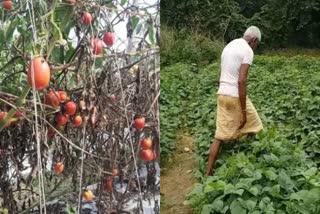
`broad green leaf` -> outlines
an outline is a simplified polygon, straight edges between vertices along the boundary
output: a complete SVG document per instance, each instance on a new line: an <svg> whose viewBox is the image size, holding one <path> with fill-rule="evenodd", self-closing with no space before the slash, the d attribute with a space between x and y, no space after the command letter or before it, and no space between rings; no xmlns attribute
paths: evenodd
<svg viewBox="0 0 320 214"><path fill-rule="evenodd" d="M238 202L240 203L242 207L246 209L247 207L246 201L239 197L238 199L237 197Z"/></svg>
<svg viewBox="0 0 320 214"><path fill-rule="evenodd" d="M249 192L255 196L257 196L259 193L259 191L257 187L251 187L249 190Z"/></svg>
<svg viewBox="0 0 320 214"><path fill-rule="evenodd" d="M261 172L259 171L255 171L253 177L255 180L260 180L262 177Z"/></svg>
<svg viewBox="0 0 320 214"><path fill-rule="evenodd" d="M217 212L221 212L223 210L224 206L224 204L222 200L218 199L216 199L212 204L214 210L219 211Z"/></svg>
<svg viewBox="0 0 320 214"><path fill-rule="evenodd" d="M303 201L308 203L317 202L317 201L320 202L320 189L318 188L313 188L315 189L307 190L302 190L298 192L294 193L290 195L290 200L294 200Z"/></svg>
<svg viewBox="0 0 320 214"><path fill-rule="evenodd" d="M246 210L241 206L240 202L239 202L236 200L234 200L231 204L230 206L231 214L246 214Z"/></svg>
<svg viewBox="0 0 320 214"><path fill-rule="evenodd" d="M221 213L225 213L229 210L229 206L225 206L221 212Z"/></svg>
<svg viewBox="0 0 320 214"><path fill-rule="evenodd" d="M292 191L292 190L295 186L293 182L289 176L288 176L284 170L281 170L279 174L279 183L281 187L288 191Z"/></svg>
<svg viewBox="0 0 320 214"><path fill-rule="evenodd" d="M248 168L244 168L243 170L243 174L244 174L248 177L252 177L253 176L253 172L249 169Z"/></svg>
<svg viewBox="0 0 320 214"><path fill-rule="evenodd" d="M319 170L315 167L313 167L309 169L302 174L307 178L315 175L318 171Z"/></svg>
<svg viewBox="0 0 320 214"><path fill-rule="evenodd" d="M201 212L201 214L210 214L213 209L213 205L211 204L205 204L202 209Z"/></svg>
<svg viewBox="0 0 320 214"><path fill-rule="evenodd" d="M270 180L276 180L278 176L276 176L278 175L271 170L266 170L265 172L264 170L264 175Z"/></svg>
<svg viewBox="0 0 320 214"><path fill-rule="evenodd" d="M228 184L225 186L224 193L226 195L232 193L233 193L237 190L235 188L232 184Z"/></svg>
<svg viewBox="0 0 320 214"><path fill-rule="evenodd" d="M266 204L262 201L260 201L258 207L259 205L260 210L263 211L265 210L266 206Z"/></svg>
<svg viewBox="0 0 320 214"><path fill-rule="evenodd" d="M274 214L275 210L276 211L273 206L273 203L268 203L265 209L265 212L268 214Z"/></svg>
<svg viewBox="0 0 320 214"><path fill-rule="evenodd" d="M262 197L262 201L266 204L269 204L271 201L269 197L265 197L263 199Z"/></svg>
<svg viewBox="0 0 320 214"><path fill-rule="evenodd" d="M244 190L243 189L239 189L235 191L232 193L237 194L241 196L244 192Z"/></svg>
<svg viewBox="0 0 320 214"><path fill-rule="evenodd" d="M223 181L220 181L220 180L216 182L211 182L206 185L204 191L206 193L208 193L214 191L224 190L224 189L226 185L227 184Z"/></svg>
<svg viewBox="0 0 320 214"><path fill-rule="evenodd" d="M249 211L253 211L256 206L257 202L258 201L248 200L246 202L246 206Z"/></svg>
<svg viewBox="0 0 320 214"><path fill-rule="evenodd" d="M245 183L240 182L235 184L237 185L235 187L238 189L249 189L251 185L249 185Z"/></svg>
<svg viewBox="0 0 320 214"><path fill-rule="evenodd" d="M123 6L127 1L128 0L121 0L120 5Z"/></svg>

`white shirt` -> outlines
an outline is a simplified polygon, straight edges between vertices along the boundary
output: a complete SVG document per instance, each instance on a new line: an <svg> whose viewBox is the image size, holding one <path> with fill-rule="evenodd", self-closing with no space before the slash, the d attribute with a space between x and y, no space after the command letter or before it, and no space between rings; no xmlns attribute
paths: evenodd
<svg viewBox="0 0 320 214"><path fill-rule="evenodd" d="M240 69L241 64L247 64L251 65L253 60L254 54L252 49L246 41L246 40L240 38L232 41L225 47L221 55L221 66L220 83L219 88L217 94L225 95L235 97L239 97L238 84Z"/></svg>

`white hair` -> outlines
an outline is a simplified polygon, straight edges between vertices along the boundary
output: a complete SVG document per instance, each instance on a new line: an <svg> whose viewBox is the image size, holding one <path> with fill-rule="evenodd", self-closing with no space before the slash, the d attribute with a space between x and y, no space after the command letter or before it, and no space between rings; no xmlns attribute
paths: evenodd
<svg viewBox="0 0 320 214"><path fill-rule="evenodd" d="M249 39L257 38L260 43L261 39L261 33L258 27L254 26L250 26L245 32L243 36L244 40L245 39L251 40Z"/></svg>

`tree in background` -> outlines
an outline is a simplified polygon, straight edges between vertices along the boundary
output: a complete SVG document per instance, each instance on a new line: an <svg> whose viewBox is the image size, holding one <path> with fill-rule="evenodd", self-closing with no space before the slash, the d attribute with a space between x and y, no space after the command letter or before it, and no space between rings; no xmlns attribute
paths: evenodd
<svg viewBox="0 0 320 214"><path fill-rule="evenodd" d="M186 0L172 0L174 1L163 0L161 3L161 22L178 29L185 28L198 31L206 35L210 35L214 38L222 39L227 42L237 37L240 37L243 31L250 25L256 25L260 27L264 36L262 45L265 47L287 47L298 46L315 48L320 47L319 43L320 37L320 2L316 0L301 1L295 0L244 1L242 0L210 0L206 1Z"/></svg>

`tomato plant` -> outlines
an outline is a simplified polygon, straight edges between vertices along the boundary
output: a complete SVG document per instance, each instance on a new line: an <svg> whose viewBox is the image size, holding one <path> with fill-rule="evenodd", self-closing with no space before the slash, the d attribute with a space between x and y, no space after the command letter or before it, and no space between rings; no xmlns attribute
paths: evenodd
<svg viewBox="0 0 320 214"><path fill-rule="evenodd" d="M63 204L54 202L63 200L70 207L75 207L76 212L85 212L84 202L100 213L106 213L113 210L118 213L142 209L143 202L131 207L132 201L136 196L142 202L148 198L156 203L155 197L159 195L159 184L155 183L156 161L146 163L139 158L133 158L139 156L140 136L147 135L159 140L158 98L160 73L159 66L159 41L156 35L160 26L159 8L160 4L157 0L151 5L141 4L131 7L132 3L126 0L100 1L40 0L36 1L5 1L13 3L10 9L0 9L2 15L0 37L0 112L6 112L0 120L0 151L10 151L0 156L1 192L0 198L1 206L15 213L31 213L46 209L47 213L55 213L59 210L67 209ZM136 131L134 124L135 114L148 118L148 128ZM130 185L125 186L126 192L120 191L119 184L129 178L140 185L138 189L133 190ZM113 187L112 192L103 190L105 175L112 176ZM139 75L130 73L130 68L139 63ZM97 196L92 198L90 193L86 193L84 197L79 197L89 188ZM148 184L140 182L142 176L148 176ZM17 117L16 111L23 112L23 117ZM145 170L143 174L137 174L140 169ZM4 127L12 121L15 125ZM152 149L159 153L159 146ZM114 173L115 166L120 173ZM63 163L63 170L60 165L55 163ZM160 204L154 204L155 209Z"/></svg>

